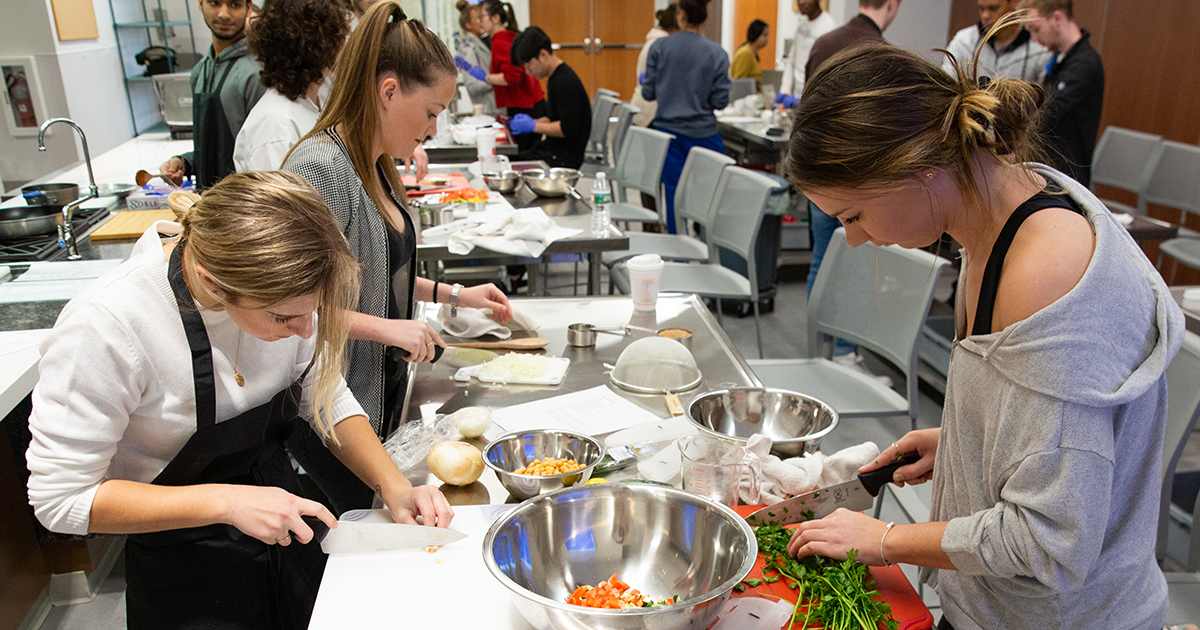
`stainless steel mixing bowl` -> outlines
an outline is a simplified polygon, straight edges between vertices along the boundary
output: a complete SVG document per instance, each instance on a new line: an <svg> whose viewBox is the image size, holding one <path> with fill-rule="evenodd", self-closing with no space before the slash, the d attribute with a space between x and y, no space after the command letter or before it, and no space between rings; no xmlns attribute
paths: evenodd
<svg viewBox="0 0 1200 630"><path fill-rule="evenodd" d="M535 628L565 630L704 630L714 621L735 586L752 571L758 552L751 526L728 507L678 489L639 484L613 483L582 486L540 496L523 503L495 521L484 540L483 558L491 574L512 593L516 608ZM594 609L565 603L566 598L579 586L596 584L614 575L654 601L678 596L677 603L668 606L619 610Z"/></svg>
<svg viewBox="0 0 1200 630"><path fill-rule="evenodd" d="M502 484L515 498L522 500L586 482L604 454L601 443L590 436L563 431L547 430L531 430L508 433L490 442L483 451L484 464L494 471ZM545 457L572 459L584 466L580 471L550 476L519 474L512 472Z"/></svg>
<svg viewBox="0 0 1200 630"><path fill-rule="evenodd" d="M772 453L782 457L793 457L818 450L821 439L835 429L838 423L838 414L831 406L815 398L791 391L767 388L738 388L701 394L691 401L688 411L688 418L707 434L745 444L748 438L758 432L773 439Z"/></svg>
<svg viewBox="0 0 1200 630"><path fill-rule="evenodd" d="M505 194L511 193L519 187L522 179L520 173L513 171L505 171L498 174L488 173L483 175L484 180L489 189Z"/></svg>
<svg viewBox="0 0 1200 630"><path fill-rule="evenodd" d="M539 195L549 197L564 197L570 194L581 175L580 170L565 168L552 168L548 172L541 169L533 169L522 171L522 176L526 185Z"/></svg>

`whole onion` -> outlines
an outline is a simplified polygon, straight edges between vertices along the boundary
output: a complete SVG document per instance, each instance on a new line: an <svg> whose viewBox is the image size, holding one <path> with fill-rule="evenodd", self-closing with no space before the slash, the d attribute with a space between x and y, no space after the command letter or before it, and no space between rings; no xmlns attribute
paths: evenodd
<svg viewBox="0 0 1200 630"><path fill-rule="evenodd" d="M473 483L480 477L485 467L480 451L470 444L458 441L450 441L437 444L431 449L427 458L427 463L430 470L438 479L450 485L463 486Z"/></svg>

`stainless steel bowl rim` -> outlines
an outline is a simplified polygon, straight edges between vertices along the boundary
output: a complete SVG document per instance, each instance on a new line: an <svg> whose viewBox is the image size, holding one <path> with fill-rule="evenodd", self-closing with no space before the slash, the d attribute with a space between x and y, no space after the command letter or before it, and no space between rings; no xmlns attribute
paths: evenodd
<svg viewBox="0 0 1200 630"><path fill-rule="evenodd" d="M687 412L684 414L691 423L703 432L711 436L733 441L745 444L748 439L716 431L702 424L696 420L692 412L694 406L706 399L741 392L756 391L791 395L807 399L820 404L822 408L828 411L831 416L830 425L819 431L800 437L783 440L771 440L776 443L812 441L824 438L836 428L840 422L840 417L837 411L829 404L812 396L791 390L779 388L761 387L744 387L729 389L715 390L698 394L689 402Z"/></svg>
<svg viewBox="0 0 1200 630"><path fill-rule="evenodd" d="M490 551L502 526L521 512L532 510L538 502L557 500L557 495L588 490L590 486L581 486L565 488L541 495L524 501L499 517L493 522L484 538L482 549L485 563L490 573L514 594L561 611L573 613L585 612L590 615L613 616L630 616L654 614L659 611L693 607L726 595L752 571L758 556L757 541L752 528L746 520L730 508L716 501L678 489L646 484L636 484L635 492L657 493L684 499L697 501L710 505L730 518L747 536L751 552L733 576L737 580L728 579L699 598L681 601L665 606L624 609L605 609L584 607L548 598L518 585L500 569ZM609 484L600 484L601 489ZM624 486L629 484L612 484Z"/></svg>
<svg viewBox="0 0 1200 630"><path fill-rule="evenodd" d="M534 480L543 479L559 479L574 475L579 475L585 470L595 466L603 456L606 451L602 443L595 438L589 435L560 430L537 429L533 430L515 431L505 434L489 442L484 448L482 453L485 466L494 471L503 473L517 478ZM596 447L600 455L596 462L585 464L583 468L572 472L555 475L534 475L518 473L501 468L492 463L488 455L492 448L500 443L513 438L533 434L549 434L564 435L587 441Z"/></svg>

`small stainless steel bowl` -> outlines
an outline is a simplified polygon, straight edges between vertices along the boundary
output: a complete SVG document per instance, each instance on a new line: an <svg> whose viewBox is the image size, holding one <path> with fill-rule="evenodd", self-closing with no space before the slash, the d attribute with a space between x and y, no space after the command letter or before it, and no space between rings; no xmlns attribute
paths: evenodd
<svg viewBox="0 0 1200 630"><path fill-rule="evenodd" d="M112 183L104 183L97 186L99 196L117 196L119 200L126 198L135 191L140 188L134 184Z"/></svg>
<svg viewBox="0 0 1200 630"><path fill-rule="evenodd" d="M505 171L498 174L487 173L482 176L489 189L505 194L513 193L519 187L522 178L520 173L513 171Z"/></svg>
<svg viewBox="0 0 1200 630"><path fill-rule="evenodd" d="M821 440L836 428L839 420L837 412L828 404L806 395L785 390L766 388L739 388L711 392L699 395L690 403L687 415L691 421L707 434L744 444L750 436L760 433L773 439L772 453L787 458L817 451Z"/></svg>
<svg viewBox="0 0 1200 630"><path fill-rule="evenodd" d="M576 347L591 347L596 345L597 337L597 332L593 325L585 323L576 323L568 326L567 337L568 346Z"/></svg>
<svg viewBox="0 0 1200 630"><path fill-rule="evenodd" d="M526 185L530 187L537 195L548 197L564 197L570 194L581 175L580 170L565 168L553 168L547 171L540 169L533 169L522 171L522 176Z"/></svg>
<svg viewBox="0 0 1200 630"><path fill-rule="evenodd" d="M514 431L488 443L483 452L484 464L494 471L502 484L515 498L522 500L586 482L604 454L602 444L591 436L563 431L547 430ZM585 466L577 472L548 476L520 474L512 472L545 457L571 459Z"/></svg>
<svg viewBox="0 0 1200 630"><path fill-rule="evenodd" d="M534 628L625 630L702 630L712 624L736 585L750 573L758 556L755 536L747 522L726 506L674 488L625 483L582 485L525 501L495 521L487 533L483 547L484 561L494 578L510 591L516 608ZM678 596L678 602L667 606L618 610L589 608L565 603L568 596L580 585L596 585L614 575L654 601Z"/></svg>

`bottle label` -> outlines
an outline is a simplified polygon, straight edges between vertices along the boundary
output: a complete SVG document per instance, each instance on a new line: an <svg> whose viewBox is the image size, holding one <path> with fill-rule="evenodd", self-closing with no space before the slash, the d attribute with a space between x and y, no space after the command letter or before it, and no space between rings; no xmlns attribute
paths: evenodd
<svg viewBox="0 0 1200 630"><path fill-rule="evenodd" d="M612 192L607 191L593 193L593 199L594 205L604 205L611 204L613 200L612 197Z"/></svg>

